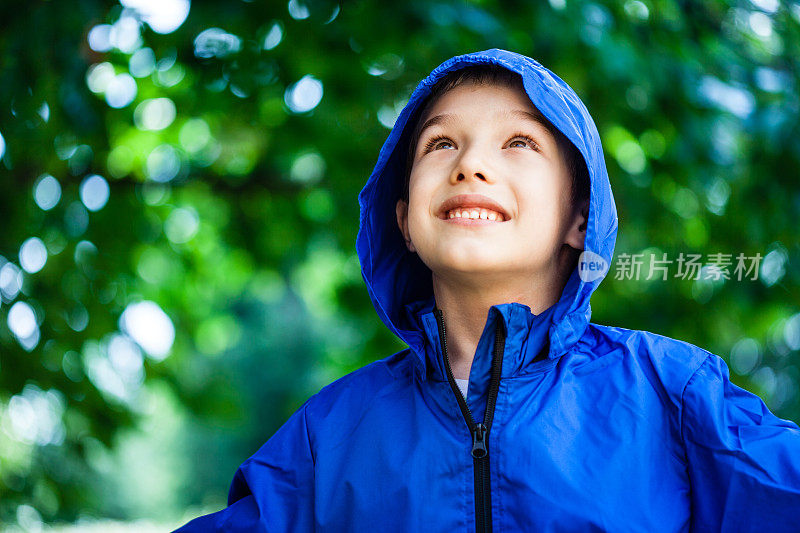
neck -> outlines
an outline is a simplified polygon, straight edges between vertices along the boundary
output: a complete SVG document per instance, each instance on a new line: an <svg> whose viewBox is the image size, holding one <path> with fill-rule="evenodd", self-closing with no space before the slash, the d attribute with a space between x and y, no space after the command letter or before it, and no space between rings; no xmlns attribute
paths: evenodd
<svg viewBox="0 0 800 533"><path fill-rule="evenodd" d="M567 280L563 277L551 276L544 279L526 279L524 283L512 284L505 282L487 286L485 278L479 283L460 277L439 276L434 273L432 279L434 296L437 307L442 310L445 324L449 360L455 378L468 379L472 363L491 305L516 302L526 305L537 315L556 303L560 297Z"/></svg>

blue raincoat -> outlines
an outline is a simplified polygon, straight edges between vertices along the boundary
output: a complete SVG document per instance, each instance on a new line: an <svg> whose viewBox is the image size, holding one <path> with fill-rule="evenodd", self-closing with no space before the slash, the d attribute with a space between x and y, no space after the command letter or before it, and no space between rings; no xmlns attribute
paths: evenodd
<svg viewBox="0 0 800 533"><path fill-rule="evenodd" d="M576 145L587 162L591 186L585 249L610 266L619 223L596 126L582 102L563 80L531 58L496 48L451 58L437 67L414 91L381 150L374 170L359 196L361 211L357 248L366 285L379 317L409 347L340 378L307 400L258 452L241 464L230 487L227 509L189 521L180 531L378 531L496 531L641 531L800 531L800 427L773 415L759 397L731 383L724 360L694 345L652 333L590 323L590 297L605 275L586 282L576 268L557 303L538 316L519 302L491 306L471 367L466 402L460 393L449 368L442 317L432 297L431 273L415 254L408 252L394 218L411 127L433 84L448 72L477 63L496 63L522 75L527 94L540 111Z"/></svg>

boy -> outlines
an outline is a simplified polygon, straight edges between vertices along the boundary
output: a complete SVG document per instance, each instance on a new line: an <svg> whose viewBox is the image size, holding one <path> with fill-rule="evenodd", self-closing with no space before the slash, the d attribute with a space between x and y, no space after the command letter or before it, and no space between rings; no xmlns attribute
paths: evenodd
<svg viewBox="0 0 800 533"><path fill-rule="evenodd" d="M363 276L380 318L410 347L343 377L307 400L256 454L242 464L233 479L227 508L190 522L179 531L767 531L797 531L800 506L800 427L774 416L758 397L732 384L724 360L696 346L651 333L589 323L591 296L606 272L583 277L575 256L582 250L610 265L617 231L616 209L595 124L577 96L560 78L529 57L497 49L449 58L417 86L384 145L375 168L359 197L362 210L357 245Z"/></svg>

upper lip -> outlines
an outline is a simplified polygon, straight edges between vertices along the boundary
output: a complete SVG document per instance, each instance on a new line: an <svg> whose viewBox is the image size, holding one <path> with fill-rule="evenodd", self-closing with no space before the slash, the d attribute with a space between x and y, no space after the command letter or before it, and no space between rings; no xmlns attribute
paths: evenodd
<svg viewBox="0 0 800 533"><path fill-rule="evenodd" d="M438 213L440 218L447 219L447 213L451 210L457 208L467 208L472 207L483 208L497 212L502 214L506 221L510 218L502 206L490 198L479 194L461 194L449 198L443 202Z"/></svg>

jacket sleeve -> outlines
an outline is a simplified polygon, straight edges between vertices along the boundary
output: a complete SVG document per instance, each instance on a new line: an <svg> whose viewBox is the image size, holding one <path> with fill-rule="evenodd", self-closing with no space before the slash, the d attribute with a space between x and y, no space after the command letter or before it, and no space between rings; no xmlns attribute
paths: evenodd
<svg viewBox="0 0 800 533"><path fill-rule="evenodd" d="M730 382L728 368L723 359L711 353L687 382L682 399L681 431L687 454L692 510L691 527L693 531L764 531L777 532L800 531L800 428L793 422L776 417L759 397Z"/></svg>
<svg viewBox="0 0 800 533"><path fill-rule="evenodd" d="M222 532L309 532L314 530L314 462L306 420L309 398L255 454L244 462L235 473L228 495L228 507L217 512L196 518L175 531L175 533Z"/></svg>

